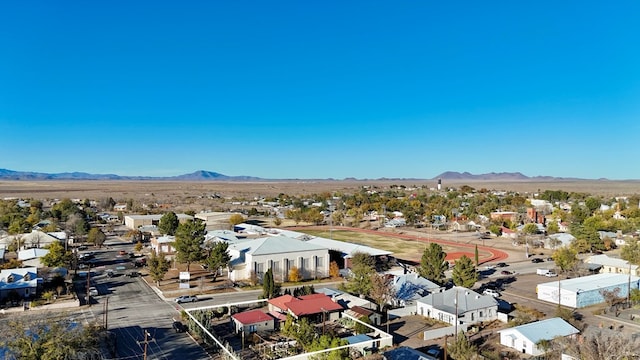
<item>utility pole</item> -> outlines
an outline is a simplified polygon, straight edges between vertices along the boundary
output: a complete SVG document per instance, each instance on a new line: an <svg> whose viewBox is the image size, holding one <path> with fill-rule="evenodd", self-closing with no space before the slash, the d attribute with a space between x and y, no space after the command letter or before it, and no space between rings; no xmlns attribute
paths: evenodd
<svg viewBox="0 0 640 360"><path fill-rule="evenodd" d="M87 300L89 307L91 306L91 302L90 287L90 279L91 269L89 266L87 273L87 283L86 288Z"/></svg>
<svg viewBox="0 0 640 360"><path fill-rule="evenodd" d="M144 345L143 360L147 360L147 354L149 339L152 336L147 332L149 331L144 330Z"/></svg>
<svg viewBox="0 0 640 360"><path fill-rule="evenodd" d="M103 322L105 331L106 330L108 330L108 304L109 298L107 297L105 297L104 311Z"/></svg>

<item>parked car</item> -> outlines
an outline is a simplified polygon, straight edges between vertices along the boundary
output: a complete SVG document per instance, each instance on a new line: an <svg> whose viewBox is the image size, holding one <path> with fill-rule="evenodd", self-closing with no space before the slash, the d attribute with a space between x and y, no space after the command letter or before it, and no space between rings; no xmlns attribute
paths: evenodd
<svg viewBox="0 0 640 360"><path fill-rule="evenodd" d="M98 290L94 287L90 287L89 290L89 295L92 296L98 296L99 294Z"/></svg>
<svg viewBox="0 0 640 360"><path fill-rule="evenodd" d="M486 289L483 291L483 295L487 295L491 296L495 298L500 296L500 294L497 290L491 289Z"/></svg>
<svg viewBox="0 0 640 360"><path fill-rule="evenodd" d="M127 272L127 276L132 278L135 277L139 277L140 275L140 273L136 271L132 271L128 273Z"/></svg>
<svg viewBox="0 0 640 360"><path fill-rule="evenodd" d="M550 271L548 272L543 276L550 277L555 277L559 276L554 272Z"/></svg>
<svg viewBox="0 0 640 360"><path fill-rule="evenodd" d="M502 262L499 263L498 264L497 262L496 267L503 268L501 267L506 267L507 265L506 263Z"/></svg>
<svg viewBox="0 0 640 360"><path fill-rule="evenodd" d="M544 262L544 260L540 258L532 258L531 261L533 263L539 263Z"/></svg>
<svg viewBox="0 0 640 360"><path fill-rule="evenodd" d="M172 326L176 333L185 332L187 329L185 325L182 322L178 321L174 321L172 325Z"/></svg>
<svg viewBox="0 0 640 360"><path fill-rule="evenodd" d="M501 270L501 275L513 275L513 273L509 271L505 270L503 270L502 272Z"/></svg>
<svg viewBox="0 0 640 360"><path fill-rule="evenodd" d="M122 256L129 254L126 252L128 251L123 250L121 250L117 253Z"/></svg>
<svg viewBox="0 0 640 360"><path fill-rule="evenodd" d="M195 296L188 295L184 295L176 298L175 297L175 302L177 303L196 302L198 301L198 298Z"/></svg>

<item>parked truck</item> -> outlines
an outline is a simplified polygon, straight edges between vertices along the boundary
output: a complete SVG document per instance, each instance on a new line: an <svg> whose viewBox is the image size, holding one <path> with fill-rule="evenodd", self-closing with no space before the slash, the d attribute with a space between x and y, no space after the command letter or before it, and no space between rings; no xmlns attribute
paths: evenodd
<svg viewBox="0 0 640 360"><path fill-rule="evenodd" d="M537 269L536 271L537 275L539 275L549 277L554 277L558 275L552 270L546 269Z"/></svg>
<svg viewBox="0 0 640 360"><path fill-rule="evenodd" d="M546 274L550 272L550 270L546 269L541 269L539 267L536 271L537 275L546 276Z"/></svg>

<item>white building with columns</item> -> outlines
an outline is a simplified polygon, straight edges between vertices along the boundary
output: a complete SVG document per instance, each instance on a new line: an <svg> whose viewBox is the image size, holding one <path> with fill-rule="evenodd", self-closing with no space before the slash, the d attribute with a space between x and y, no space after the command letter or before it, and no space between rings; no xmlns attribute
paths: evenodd
<svg viewBox="0 0 640 360"><path fill-rule="evenodd" d="M283 236L267 237L229 243L229 253L232 257L229 278L233 281L249 279L254 271L260 280L268 269L272 269L274 280L280 282L287 281L290 269L296 267L303 279L325 278L329 276L329 251L326 247Z"/></svg>

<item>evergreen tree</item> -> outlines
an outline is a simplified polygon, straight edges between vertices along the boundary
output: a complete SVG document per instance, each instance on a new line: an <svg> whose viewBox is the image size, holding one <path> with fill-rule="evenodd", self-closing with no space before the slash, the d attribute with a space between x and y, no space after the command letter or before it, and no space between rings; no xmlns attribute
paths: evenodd
<svg viewBox="0 0 640 360"><path fill-rule="evenodd" d="M445 271L449 268L449 264L445 261L446 253L444 253L442 247L436 243L430 243L425 249L422 256L420 266L417 268L419 275L427 279L436 283L442 284L445 277Z"/></svg>
<svg viewBox="0 0 640 360"><path fill-rule="evenodd" d="M152 279L159 285L161 280L164 279L165 274L168 272L170 266L169 262L165 257L163 253L156 255L155 251L152 251L148 264L149 273Z"/></svg>
<svg viewBox="0 0 640 360"><path fill-rule="evenodd" d="M471 259L464 255L456 261L453 269L452 278L455 285L464 287L469 288L473 287L477 280L478 276L476 269Z"/></svg>
<svg viewBox="0 0 640 360"><path fill-rule="evenodd" d="M475 248L474 256L475 260L475 266L477 267L479 264L479 255L478 246L476 243Z"/></svg>
<svg viewBox="0 0 640 360"><path fill-rule="evenodd" d="M191 262L200 261L203 257L202 245L204 241L204 236L206 232L204 223L198 221L188 220L188 221L180 224L176 230L174 246L177 252L177 260L187 264L187 272L189 272Z"/></svg>
<svg viewBox="0 0 640 360"><path fill-rule="evenodd" d="M219 241L214 243L210 253L206 259L206 263L208 267L212 274L213 279L211 280L215 282L218 275L220 267L227 267L231 259L228 249L228 243L223 241Z"/></svg>
<svg viewBox="0 0 640 360"><path fill-rule="evenodd" d="M177 215L173 212L166 212L161 218L158 224L158 230L163 234L174 236L179 225L179 221Z"/></svg>

